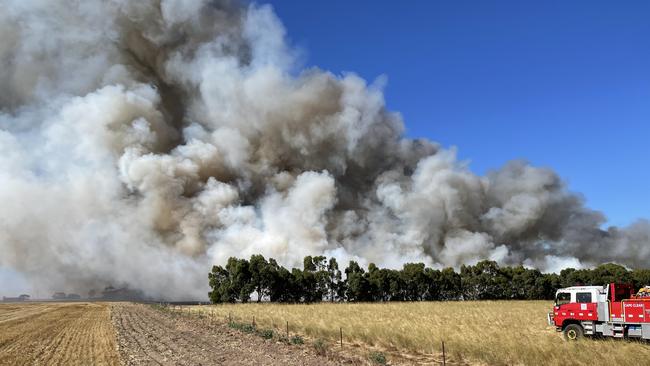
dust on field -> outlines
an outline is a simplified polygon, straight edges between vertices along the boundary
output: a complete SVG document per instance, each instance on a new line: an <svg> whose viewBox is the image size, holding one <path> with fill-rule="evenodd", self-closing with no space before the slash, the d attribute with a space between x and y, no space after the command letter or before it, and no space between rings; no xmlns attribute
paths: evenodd
<svg viewBox="0 0 650 366"><path fill-rule="evenodd" d="M28 303L24 304L0 304L0 365L119 365L115 333L110 321L110 309L108 304L94 303Z"/></svg>

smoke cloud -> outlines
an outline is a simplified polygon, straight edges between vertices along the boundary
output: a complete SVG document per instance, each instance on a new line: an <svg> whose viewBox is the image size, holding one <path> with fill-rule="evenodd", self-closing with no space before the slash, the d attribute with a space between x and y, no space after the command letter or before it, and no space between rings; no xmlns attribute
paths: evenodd
<svg viewBox="0 0 650 366"><path fill-rule="evenodd" d="M555 172L516 160L482 177L476 175L448 149L430 141L404 138L401 116L385 109L381 85L369 85L354 74L340 76L318 69L299 70L294 51L286 44L284 28L269 6L246 5L233 1L195 0L90 1L0 0L0 66L0 265L21 272L39 288L74 291L120 284L143 290L147 295L171 298L206 297L208 268L233 256L245 257L257 253L276 258L282 265L300 265L303 255L320 254L396 268L406 261L421 261L433 266L457 266L488 258L503 264L523 264L547 270L612 261L634 267L646 264L650 256L650 222L642 220L628 227L603 230L604 216L586 207L581 196L570 192Z"/></svg>

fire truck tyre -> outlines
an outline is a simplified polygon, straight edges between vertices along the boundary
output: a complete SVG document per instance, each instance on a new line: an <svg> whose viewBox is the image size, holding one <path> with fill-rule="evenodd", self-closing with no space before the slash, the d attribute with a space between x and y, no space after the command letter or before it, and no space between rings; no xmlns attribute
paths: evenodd
<svg viewBox="0 0 650 366"><path fill-rule="evenodd" d="M578 324L570 324L565 327L563 332L565 340L570 341L574 341L578 340L583 337L584 332L582 326Z"/></svg>

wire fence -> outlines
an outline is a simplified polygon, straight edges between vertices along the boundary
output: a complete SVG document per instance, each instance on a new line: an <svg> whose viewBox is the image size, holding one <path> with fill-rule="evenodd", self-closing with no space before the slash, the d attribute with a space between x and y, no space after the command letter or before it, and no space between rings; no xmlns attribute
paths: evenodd
<svg viewBox="0 0 650 366"><path fill-rule="evenodd" d="M253 315L249 317L239 317L230 312L226 315L220 315L214 310L202 308L194 304L188 305L181 305L163 302L154 304L159 308L176 316L199 319L205 325L212 325L223 324L222 321L234 328L249 332L257 331L258 323ZM273 321L271 337L264 338L270 338L275 334L283 336L285 341L289 343L302 343L302 335L298 332L291 332L290 322L287 319L280 323L285 327L278 327L276 322ZM329 341L333 341L338 344L341 348L344 348L344 327L338 326L338 339L334 340L330 338ZM444 341L441 341L441 359L438 363L446 366L447 362L447 350ZM301 339L301 342L291 340Z"/></svg>

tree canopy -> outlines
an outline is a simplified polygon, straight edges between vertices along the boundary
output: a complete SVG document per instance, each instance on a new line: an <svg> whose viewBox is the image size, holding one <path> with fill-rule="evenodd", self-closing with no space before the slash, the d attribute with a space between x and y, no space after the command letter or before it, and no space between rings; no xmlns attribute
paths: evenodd
<svg viewBox="0 0 650 366"><path fill-rule="evenodd" d="M340 301L359 302L382 301L490 300L505 299L527 300L552 299L557 289L577 285L602 285L612 282L631 283L637 288L650 284L650 269L629 270L622 266L611 263L604 264L592 269L563 269L560 274L542 273L538 270L521 266L501 267L495 262L486 260L473 265L463 265L458 272L451 268L437 269L426 267L424 263L406 263L400 270L380 268L371 262L365 270L356 261L350 261L342 272L335 258L327 258L323 256L308 256L304 258L302 269L294 268L288 270L271 258L267 260L261 255L254 255L249 259L230 258L225 267L215 265L209 275L209 283L212 290L208 295L213 303L232 302L249 302L253 297L258 301L285 302L294 303L301 302Z"/></svg>

